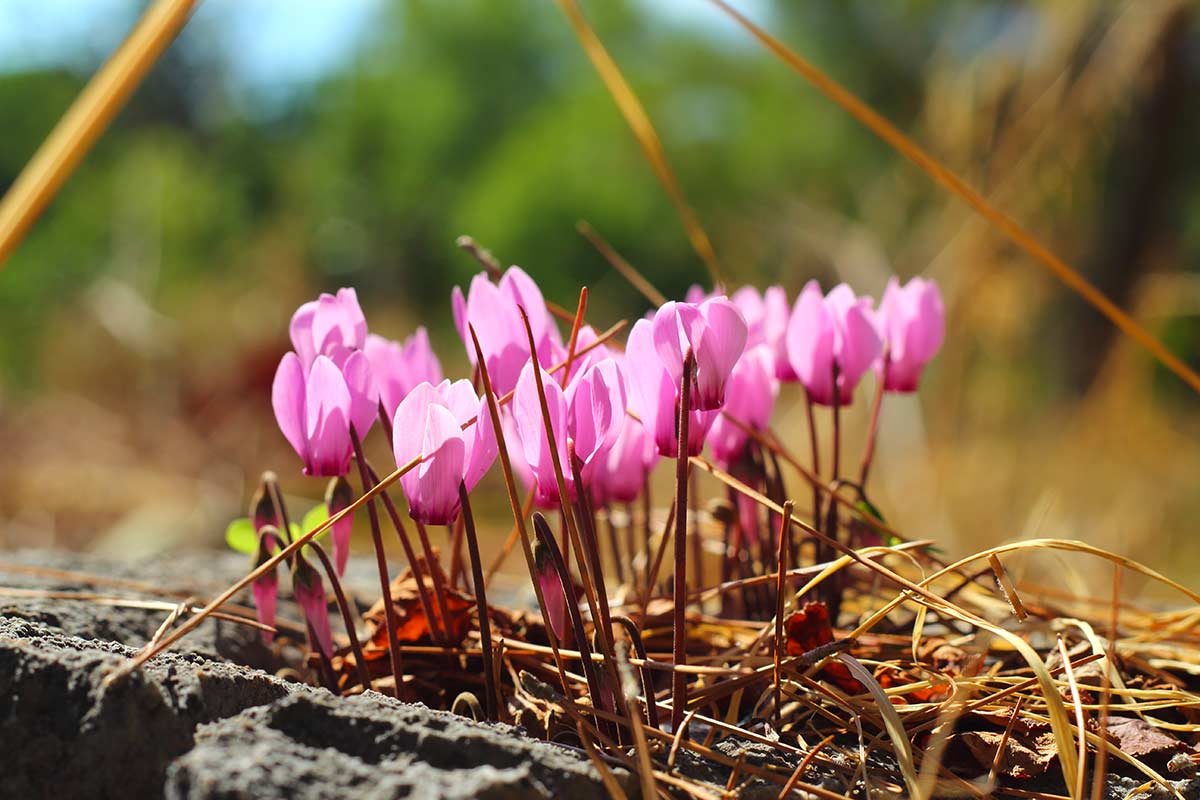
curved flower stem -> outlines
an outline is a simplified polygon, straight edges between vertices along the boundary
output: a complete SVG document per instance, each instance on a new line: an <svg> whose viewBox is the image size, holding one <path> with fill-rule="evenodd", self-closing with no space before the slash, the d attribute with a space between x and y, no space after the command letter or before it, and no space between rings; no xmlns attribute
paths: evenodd
<svg viewBox="0 0 1200 800"><path fill-rule="evenodd" d="M560 580L566 600L566 606L571 622L577 647L581 658L581 665L595 706L600 707L602 698L600 681L591 657L591 649L579 608L579 604L574 585L548 523L540 512L535 512L533 516L534 531L539 545L547 554Z"/></svg>
<svg viewBox="0 0 1200 800"><path fill-rule="evenodd" d="M888 360L888 355L886 347L882 358L883 364L882 373L877 375L877 385L872 407L867 437L860 469L859 486L864 494L870 468L873 462L877 438L881 407L884 395L884 388L887 380Z"/></svg>
<svg viewBox="0 0 1200 800"><path fill-rule="evenodd" d="M565 664L550 619L545 598L538 577L538 572L525 521L526 516L519 503L514 476L499 413L499 403L494 392L474 327L468 324L474 350L476 354L483 391L487 404L489 418L498 444L498 456L515 524L519 531L519 539L541 615L545 623L546 634L549 641L565 697L572 697Z"/></svg>
<svg viewBox="0 0 1200 800"><path fill-rule="evenodd" d="M653 557L651 543L651 519L653 507L649 473L647 472L644 482L642 497L642 515L641 526L643 550L645 560L644 577L646 585L645 592L649 594L651 562Z"/></svg>
<svg viewBox="0 0 1200 800"><path fill-rule="evenodd" d="M364 655L357 634L354 620L351 611L335 569L322 546L318 542L314 541L309 543L311 550L316 553L333 588L341 616L350 641L352 651L354 655L360 683L365 690L372 690L373 686L367 669Z"/></svg>
<svg viewBox="0 0 1200 800"><path fill-rule="evenodd" d="M821 529L821 520L822 500L820 482L820 450L815 421L814 404L810 393L805 389L806 415L811 447L811 463L812 475L816 477L813 482L813 503L812 512L814 528ZM824 560L818 553L817 562Z"/></svg>
<svg viewBox="0 0 1200 800"><path fill-rule="evenodd" d="M497 680L495 675L490 621L483 573L475 527L468 494L464 484L460 481L458 490L467 545L472 572L480 632L486 697L484 704L489 721L498 719L498 705L499 701Z"/></svg>
<svg viewBox="0 0 1200 800"><path fill-rule="evenodd" d="M580 462L575 454L573 441L568 438L568 457L577 494L576 504L580 521L580 531L588 561L588 570L594 583L600 612L599 623L611 638L612 625L610 608L593 516L582 479Z"/></svg>
<svg viewBox="0 0 1200 800"><path fill-rule="evenodd" d="M396 636L395 613L385 552L384 551L378 514L373 498L367 502L368 515L370 521L383 602L386 631L388 639L390 661L395 687L395 696L399 698L402 678L402 660ZM360 439L353 426L350 426L350 434L356 462L359 468L364 494L374 488L370 470L365 460Z"/></svg>
<svg viewBox="0 0 1200 800"><path fill-rule="evenodd" d="M673 664L677 667L687 664L685 621L685 610L687 598L686 577L688 514L688 479L689 475L688 438L690 387L695 364L693 352L689 348L683 362L678 408L678 449L676 463L676 473L674 567ZM676 731L681 729L687 698L687 675L676 669L672 676L672 729Z"/></svg>
<svg viewBox="0 0 1200 800"><path fill-rule="evenodd" d="M289 544L292 542L290 522L280 486L274 473L264 473L263 480L267 487L282 527L281 531L285 542Z"/></svg>
<svg viewBox="0 0 1200 800"><path fill-rule="evenodd" d="M648 725L658 729L660 725L657 704L655 700L653 678L650 668L645 664L648 660L647 652L638 627L629 617L621 615L613 615L613 622L623 627L634 648L635 654L643 663L640 668L640 672L643 694L646 699L646 709Z"/></svg>
<svg viewBox="0 0 1200 800"><path fill-rule="evenodd" d="M462 550L464 530L462 521L460 517L449 530L449 537L448 544L450 551L449 582L451 586L465 585L466 581L462 563Z"/></svg>
<svg viewBox="0 0 1200 800"><path fill-rule="evenodd" d="M605 504L603 509L613 562L618 585L626 584L626 573L621 551L621 546L617 527L613 520L612 511L609 505ZM632 551L629 556L632 560Z"/></svg>
<svg viewBox="0 0 1200 800"><path fill-rule="evenodd" d="M426 537L422 537L428 568L433 580L435 598L440 616L440 621L436 619L418 560L405 526L400 515L388 493L384 490L379 495L394 527L409 563L418 591L418 597L427 620L434 639L444 643L449 643L448 630L449 619L448 610L437 568L433 559ZM365 463L372 483L378 482L378 476L369 463ZM423 533L423 528L417 523L419 533Z"/></svg>
<svg viewBox="0 0 1200 800"><path fill-rule="evenodd" d="M831 494L825 519L824 533L835 541L839 539L838 505L834 496L837 490L840 474L840 413L841 401L838 381L839 371L836 361L833 366L832 395L832 439L833 449L830 488ZM824 583L821 593L828 609L831 622L836 628L839 616L842 597L846 584L846 573L843 569Z"/></svg>

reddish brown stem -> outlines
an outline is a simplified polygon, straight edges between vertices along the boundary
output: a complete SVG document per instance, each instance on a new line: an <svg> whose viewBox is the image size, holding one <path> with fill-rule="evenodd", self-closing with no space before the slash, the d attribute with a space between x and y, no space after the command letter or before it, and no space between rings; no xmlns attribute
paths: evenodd
<svg viewBox="0 0 1200 800"><path fill-rule="evenodd" d="M367 502L367 506L376 557L378 574L381 586L381 596L384 602L384 612L386 631L388 638L390 662L395 684L395 693L399 698L402 679L402 660L396 636L395 612L390 585L390 581L377 510L373 498ZM364 457L361 442L352 425L350 431L351 441L363 486L364 494L370 491L373 487L370 471Z"/></svg>
<svg viewBox="0 0 1200 800"><path fill-rule="evenodd" d="M861 464L859 482L860 491L865 493L868 476L874 457L881 409L887 377L888 363L888 352L886 347L882 358L883 366L881 374L877 375L877 385L872 407L867 437Z"/></svg>
<svg viewBox="0 0 1200 800"><path fill-rule="evenodd" d="M425 548L428 566L434 582L435 595L441 620L436 620L420 566L403 521L388 493L384 491L379 494L400 541L410 565L417 588L422 610L430 624L430 630L434 640L449 644L446 632L449 619L448 608L443 594L440 580L429 547ZM378 476L368 463L367 470L373 483L378 482Z"/></svg>
<svg viewBox="0 0 1200 800"><path fill-rule="evenodd" d="M676 667L687 664L685 621L685 610L687 597L686 578L688 512L688 479L690 463L688 455L688 429L690 413L690 390L692 374L694 369L694 357L689 348L683 362L678 408L678 449L676 463L676 473L674 567L673 662ZM679 730L682 725L687 699L687 676L677 669L673 674L672 699L672 730Z"/></svg>
<svg viewBox="0 0 1200 800"><path fill-rule="evenodd" d="M354 620L335 569L320 543L314 541L309 544L312 551L316 553L333 588L336 599L355 659L360 683L365 690L372 690L373 686L366 665L366 661L358 638Z"/></svg>
<svg viewBox="0 0 1200 800"><path fill-rule="evenodd" d="M459 493L461 512L473 578L475 596L479 622L486 697L485 708L489 720L496 720L498 716L498 687L495 675L490 621L482 566L474 522L468 495L464 484L460 482Z"/></svg>

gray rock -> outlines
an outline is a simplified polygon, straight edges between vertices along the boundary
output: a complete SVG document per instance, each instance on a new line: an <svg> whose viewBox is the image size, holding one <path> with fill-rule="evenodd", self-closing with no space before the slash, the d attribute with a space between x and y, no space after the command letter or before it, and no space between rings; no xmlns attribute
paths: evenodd
<svg viewBox="0 0 1200 800"><path fill-rule="evenodd" d="M247 647L257 642L257 634L240 626L207 622L171 650L123 680L107 685L104 679L154 633L164 613L66 600L3 597L0 606L0 797L41 798L277 798L605 797L604 787L588 760L574 751L528 738L520 730L504 725L481 725L450 714L398 702L373 692L345 699L233 662ZM47 566L146 579L147 575L127 566L73 556L56 561L54 556L21 554ZM180 558L152 579L170 585L168 573L223 585L235 572L215 581L211 562ZM63 579L47 580L24 576L4 576L7 585L75 590L93 587ZM637 785L626 772L615 770L633 796ZM109 593L135 596L130 592L105 589Z"/></svg>

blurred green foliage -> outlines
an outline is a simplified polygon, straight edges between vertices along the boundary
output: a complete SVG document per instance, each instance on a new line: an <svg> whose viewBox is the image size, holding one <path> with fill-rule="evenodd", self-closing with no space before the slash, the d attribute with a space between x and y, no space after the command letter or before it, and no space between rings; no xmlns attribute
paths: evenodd
<svg viewBox="0 0 1200 800"><path fill-rule="evenodd" d="M703 275L671 208L561 14L543 1L471 2L398 2L388 6L349 65L295 96L264 119L234 103L212 38L184 38L161 64L5 268L0 296L0 369L8 382L37 382L37 344L45 326L95 278L154 248L159 270L149 283L150 303L169 312L197 281L235 281L255 240L282 235L296 240L304 263L276 268L305 270L322 288L352 283L382 301L421 307L445 302L449 289L476 269L452 244L457 235L469 232L506 262L526 264L552 295L569 304L579 284L604 274L604 264L574 230L586 218L668 292L678 292ZM652 114L678 173L701 217L716 232L779 211L779 203L800 190L813 201L853 210L856 183L888 157L887 151L731 29L664 19L639 2L589 3L594 23ZM912 114L920 94L919 66L905 62L862 10L836 0L800 4L782 3L772 10L772 27L837 70L891 115ZM85 81L82 75L49 71L0 75L0 103L6 123L0 142L0 186L8 185ZM753 264L727 259L739 278L759 271L778 278L784 254L751 249ZM935 17L913 2L903 20L913 38L932 37ZM637 311L639 301L616 284L594 302L611 311Z"/></svg>

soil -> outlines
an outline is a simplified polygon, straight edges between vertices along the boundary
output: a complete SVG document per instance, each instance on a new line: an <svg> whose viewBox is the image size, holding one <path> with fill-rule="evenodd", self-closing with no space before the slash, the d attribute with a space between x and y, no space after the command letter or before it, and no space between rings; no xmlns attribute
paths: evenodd
<svg viewBox="0 0 1200 800"><path fill-rule="evenodd" d="M153 635L166 613L79 600L0 596L0 753L4 753L0 796L8 798L233 798L429 798L606 797L594 767L577 751L528 738L519 728L481 723L371 693L340 699L325 690L282 679L250 665L268 666L274 657L251 628L220 621L206 621L194 633L126 679L107 686L104 679ZM245 570L245 560L203 553L133 564L69 555L35 552L8 554L2 561L146 581L206 597ZM91 592L163 599L68 577L45 577L4 570L0 582L7 587ZM364 564L351 571L349 584L368 583ZM635 795L635 780L616 769L617 778Z"/></svg>

